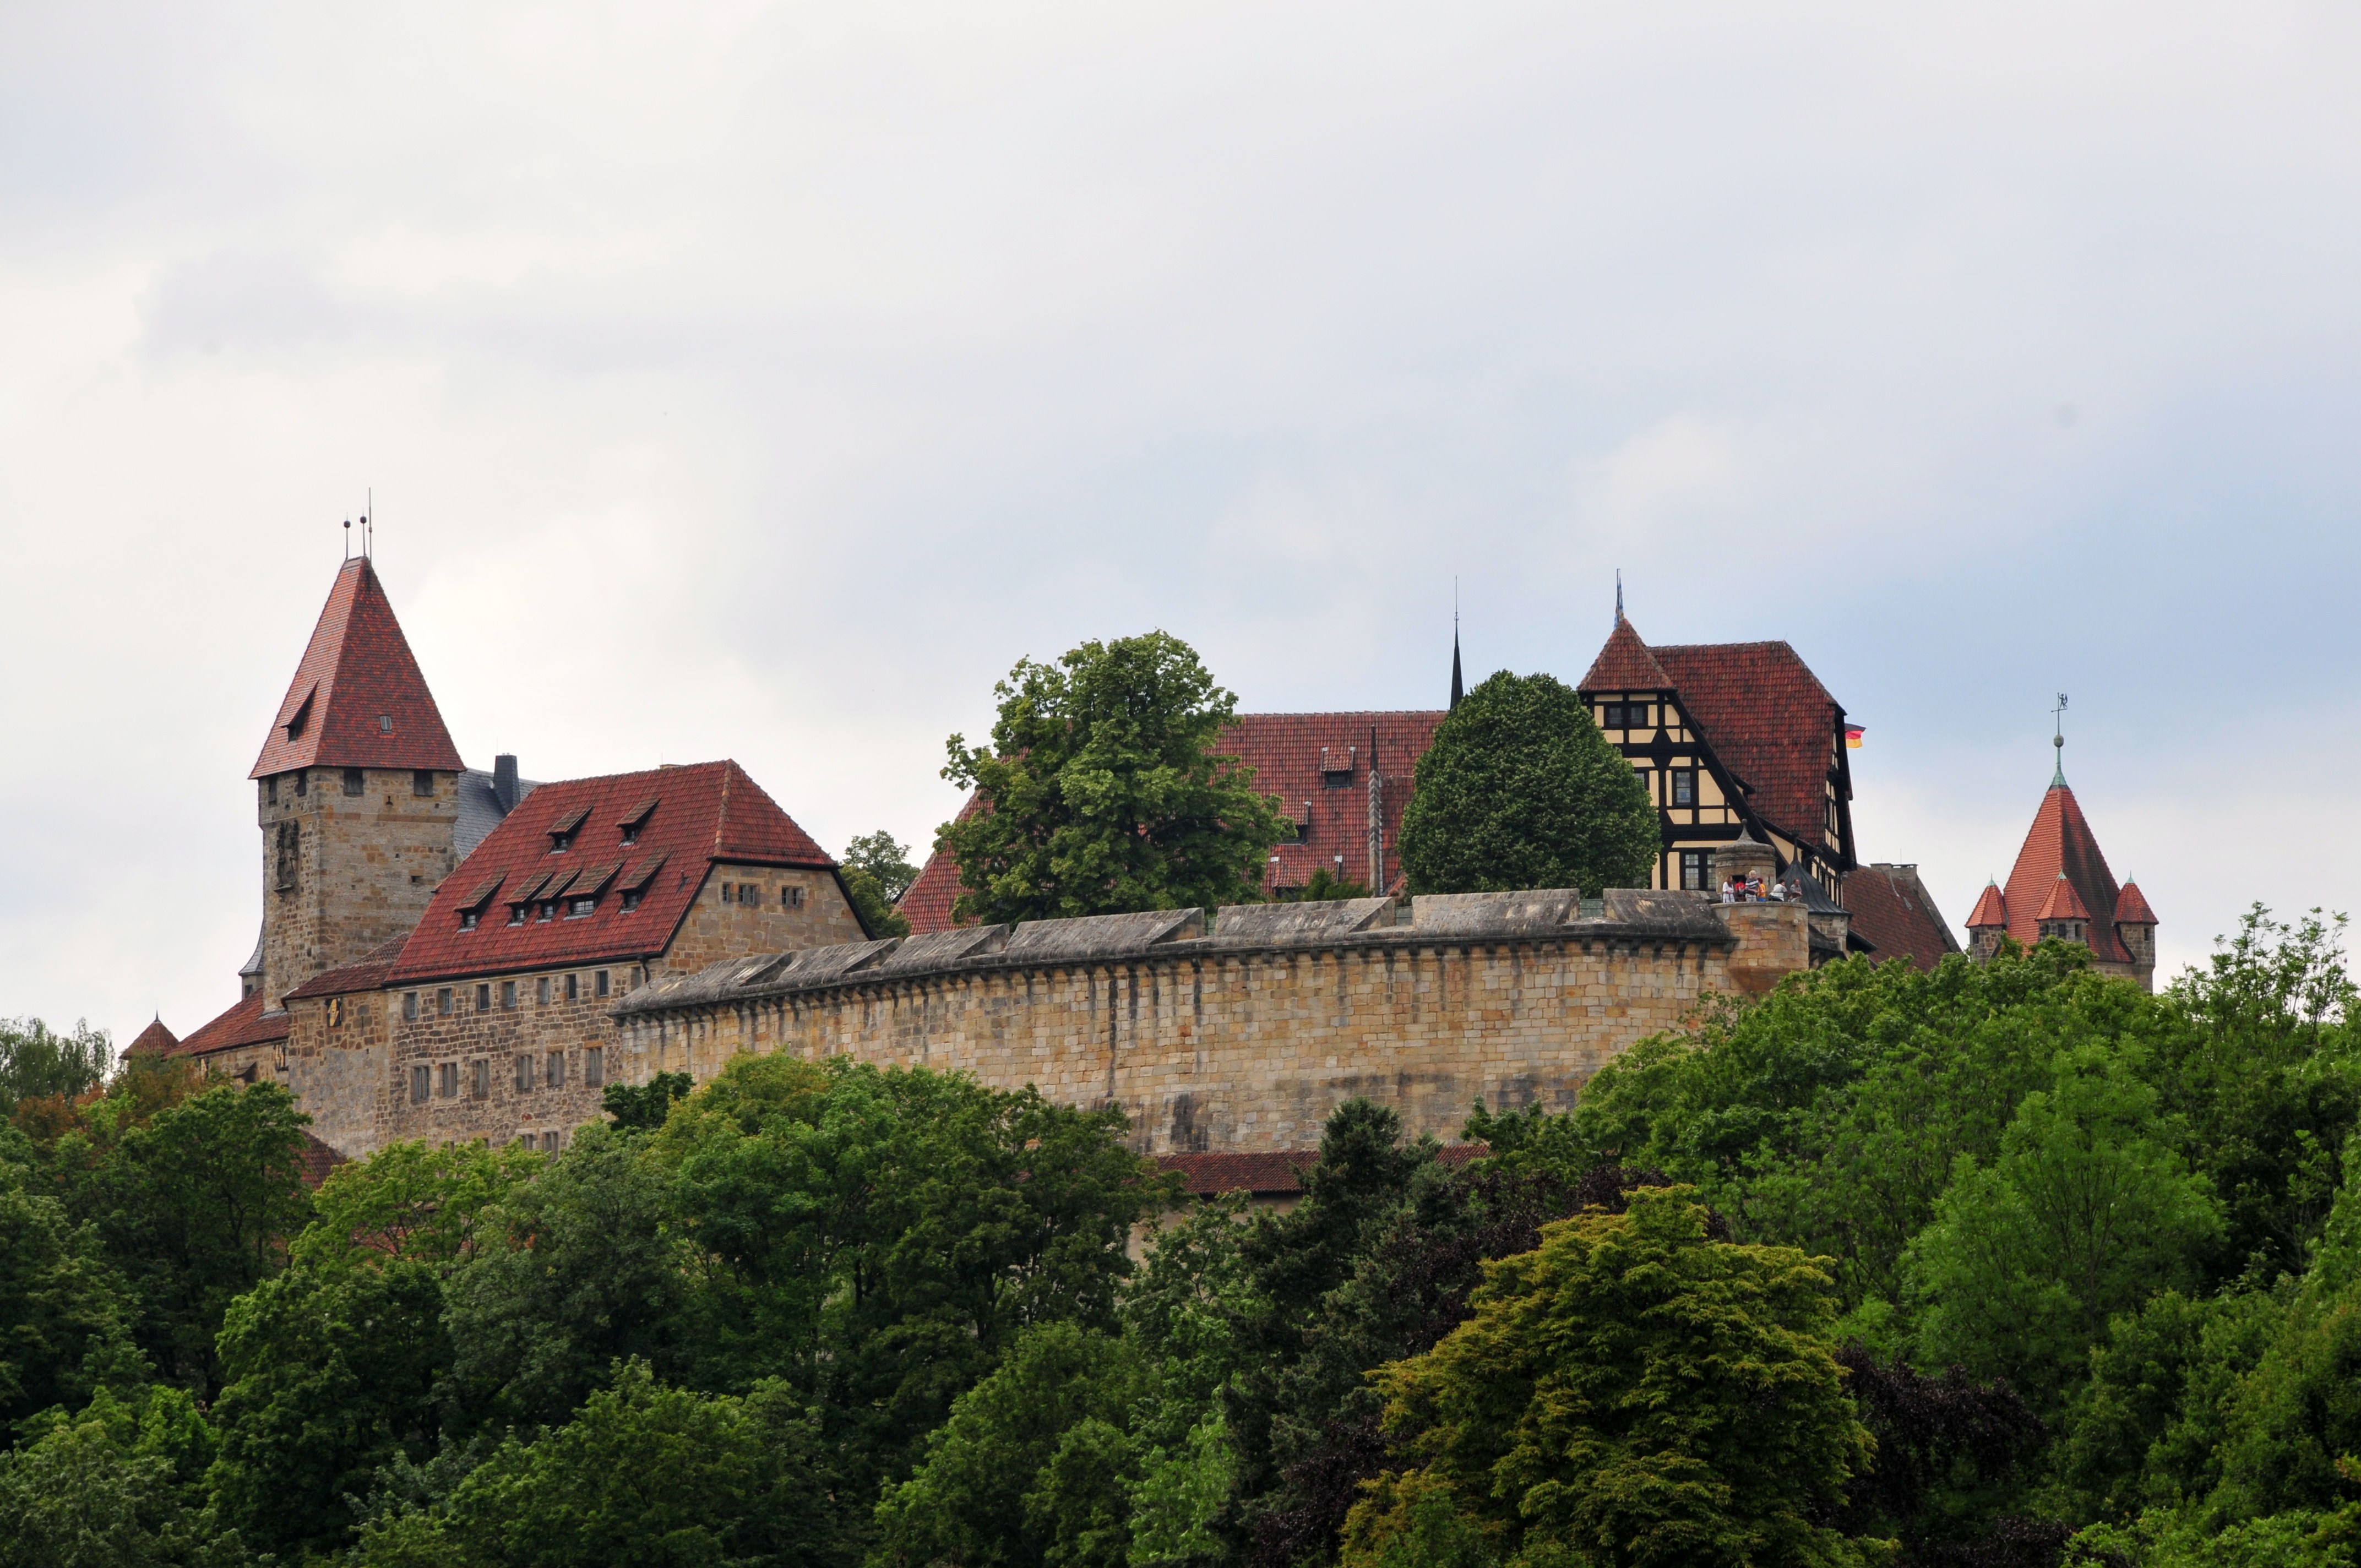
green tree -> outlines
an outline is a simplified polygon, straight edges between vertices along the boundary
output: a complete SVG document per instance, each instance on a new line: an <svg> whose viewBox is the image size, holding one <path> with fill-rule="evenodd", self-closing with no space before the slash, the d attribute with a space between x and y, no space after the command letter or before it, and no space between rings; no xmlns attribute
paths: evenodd
<svg viewBox="0 0 2361 1568"><path fill-rule="evenodd" d="M1402 817L1401 861L1413 894L1578 887L1592 896L1608 886L1646 887L1662 846L1657 815L1637 773L1603 738L1576 693L1545 674L1521 677L1502 670L1472 689L1438 729L1429 750L1417 764L1415 787Z"/></svg>
<svg viewBox="0 0 2361 1568"><path fill-rule="evenodd" d="M274 1084L238 1085L231 1082L192 1096L131 1127L94 1159L72 1202L88 1212L139 1306L133 1332L139 1347L167 1379L209 1399L222 1380L214 1340L230 1302L280 1270L287 1243L302 1229L312 1211L300 1161L305 1118L286 1091ZM71 1164L74 1149L62 1147L60 1156Z"/></svg>
<svg viewBox="0 0 2361 1568"><path fill-rule="evenodd" d="M114 1051L109 1035L81 1021L71 1034L60 1035L38 1018L0 1019L0 1121L10 1117L20 1101L48 1096L69 1101L98 1086L114 1062Z"/></svg>
<svg viewBox="0 0 2361 1568"><path fill-rule="evenodd" d="M1538 1249L1495 1264L1475 1299L1475 1314L1429 1353L1382 1371L1389 1429L1416 1468L1381 1479L1347 1524L1345 1563L1376 1564L1404 1532L1437 1529L1430 1498L1440 1493L1497 1555L1515 1562L1651 1565L1849 1564L1864 1560L1857 1547L1817 1520L1842 1502L1849 1479L1867 1466L1872 1447L1848 1398L1831 1340L1836 1299L1828 1274L1800 1252L1713 1240L1711 1213L1688 1188L1635 1190L1622 1215L1596 1211L1549 1226ZM1446 1558L1467 1556L1464 1536Z"/></svg>
<svg viewBox="0 0 2361 1568"><path fill-rule="evenodd" d="M252 1560L236 1531L223 1531L203 1497L202 1479L212 1447L211 1433L191 1398L181 1390L152 1386L128 1400L102 1391L75 1415L60 1409L27 1423L18 1447L0 1453L0 1568L241 1568Z"/></svg>
<svg viewBox="0 0 2361 1568"><path fill-rule="evenodd" d="M1922 1351L1937 1364L1957 1361L1980 1376L2005 1376L2040 1409L2051 1409L2081 1375L2088 1348L2101 1339L2112 1316L2134 1310L2158 1288L2193 1282L2203 1250L2220 1234L2222 1221L2208 1181L2176 1151L2178 1128L2158 1110L2158 1093L2136 1075L2135 1052L2092 1045L2061 1053L2051 1088L2026 1094L2002 1139L2000 1157L1987 1167L1965 1156L1929 1226L1913 1243L1905 1267L1924 1307L1920 1326Z"/></svg>
<svg viewBox="0 0 2361 1568"><path fill-rule="evenodd" d="M840 862L840 874L866 929L875 938L908 936L910 923L894 906L918 875L918 868L908 860L908 848L895 840L886 829L852 839Z"/></svg>
<svg viewBox="0 0 2361 1568"><path fill-rule="evenodd" d="M745 1397L701 1394L656 1382L644 1362L620 1365L612 1387L593 1392L574 1420L527 1440L511 1436L438 1508L383 1515L366 1525L354 1560L363 1567L430 1563L465 1568L714 1568L726 1563L780 1568L817 1568L840 1561L829 1475L807 1413L777 1384L761 1384Z"/></svg>
<svg viewBox="0 0 2361 1568"><path fill-rule="evenodd" d="M400 1143L334 1171L317 1196L315 1220L291 1247L291 1266L232 1304L218 1345L228 1381L212 1412L221 1446L207 1479L225 1518L255 1548L292 1555L334 1550L349 1536L356 1522L346 1499L369 1492L374 1473L401 1458L423 1459L434 1452L439 1424L435 1393L452 1358L444 1322L443 1280L471 1255L488 1212L538 1170L542 1157L510 1147L492 1149L473 1143L440 1147Z"/></svg>
<svg viewBox="0 0 2361 1568"><path fill-rule="evenodd" d="M686 1072L656 1072L643 1087L618 1081L607 1085L602 1094L602 1108L610 1119L610 1125L618 1130L650 1130L663 1126L674 1102L687 1097L693 1088L693 1078Z"/></svg>
<svg viewBox="0 0 2361 1568"><path fill-rule="evenodd" d="M0 1160L0 1433L53 1405L80 1409L102 1384L126 1390L144 1381L146 1369L132 1343L128 1325L134 1308L104 1255L93 1226L74 1224L57 1198L24 1190L25 1168Z"/></svg>
<svg viewBox="0 0 2361 1568"><path fill-rule="evenodd" d="M988 747L970 748L961 735L950 737L944 778L974 789L981 807L938 829L937 850L955 857L963 886L953 910L961 921L1003 922L1248 902L1257 897L1266 854L1283 834L1276 802L1254 790L1251 771L1215 749L1235 717L1235 696L1217 685L1187 643L1158 631L1108 642L1088 641L1049 664L1023 659L995 688L1000 706Z"/></svg>

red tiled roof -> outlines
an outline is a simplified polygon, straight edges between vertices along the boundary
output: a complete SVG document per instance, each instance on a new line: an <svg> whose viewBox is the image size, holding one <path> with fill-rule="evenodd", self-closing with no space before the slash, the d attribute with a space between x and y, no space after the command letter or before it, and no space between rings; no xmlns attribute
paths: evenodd
<svg viewBox="0 0 2361 1568"><path fill-rule="evenodd" d="M2004 887L2010 936L2028 948L2038 940L2038 921L2061 872L2065 873L2082 909L2115 909L2119 890L2070 785L2053 784L2047 792ZM2089 931L2089 945L2095 959L2117 962L2130 962L2110 922L2092 920Z"/></svg>
<svg viewBox="0 0 2361 1568"><path fill-rule="evenodd" d="M1620 613L1610 636L1576 689L1584 692L1672 690L1675 684L1630 624Z"/></svg>
<svg viewBox="0 0 2361 1568"><path fill-rule="evenodd" d="M236 1047L262 1044L286 1039L290 1032L290 1018L283 1010L265 1013L263 993L258 990L181 1041L171 1055L192 1057Z"/></svg>
<svg viewBox="0 0 2361 1568"><path fill-rule="evenodd" d="M1279 796L1282 811L1308 825L1302 840L1276 846L1277 865L1267 874L1266 886L1301 887L1323 865L1336 872L1335 856L1344 856L1343 876L1370 883L1367 844L1367 769L1373 736L1382 787L1383 837L1381 872L1372 890L1382 894L1400 877L1399 830L1416 767L1446 714L1442 710L1242 715L1217 744L1254 771L1257 789ZM896 905L918 934L952 928L951 906L961 891L955 861L937 851ZM972 796L959 813L961 820L978 807Z"/></svg>
<svg viewBox="0 0 2361 1568"><path fill-rule="evenodd" d="M1844 902L1850 914L1850 929L1872 944L1872 959L1876 961L1903 957L1922 971L1932 971L1944 955L1960 951L1959 946L1912 865L1880 864L1857 869L1844 878Z"/></svg>
<svg viewBox="0 0 2361 1568"><path fill-rule="evenodd" d="M1241 1190L1255 1196L1281 1196L1301 1191L1301 1172L1318 1162L1316 1148L1283 1151L1167 1154L1154 1157L1160 1168L1181 1172L1185 1190L1194 1196L1203 1198ZM1437 1163L1448 1167L1461 1166L1490 1153L1488 1144L1471 1143L1443 1146L1436 1153Z"/></svg>
<svg viewBox="0 0 2361 1568"><path fill-rule="evenodd" d="M2052 883L2048 894L2037 914L2037 920L2042 922L2067 920L2090 920L2090 915L2068 877L2061 872Z"/></svg>
<svg viewBox="0 0 2361 1568"><path fill-rule="evenodd" d="M1681 705L1718 759L1752 789L1745 802L1753 812L1790 838L1812 844L1824 843L1828 772L1836 763L1842 709L1787 642L1765 642L1660 646L1652 650L1677 694Z"/></svg>
<svg viewBox="0 0 2361 1568"><path fill-rule="evenodd" d="M1988 883L1966 922L1970 930L2007 926L2008 920L2004 897L1996 884Z"/></svg>
<svg viewBox="0 0 2361 1568"><path fill-rule="evenodd" d="M138 1035L126 1049L124 1055L168 1055L180 1046L181 1042L167 1026L162 1025L159 1016Z"/></svg>
<svg viewBox="0 0 2361 1568"><path fill-rule="evenodd" d="M352 993L381 989L409 938L407 935L385 943L356 962L324 971L286 993L287 1000Z"/></svg>
<svg viewBox="0 0 2361 1568"><path fill-rule="evenodd" d="M2113 917L2117 924L2141 924L2153 926L2158 923L2157 917L2135 883L2125 883L2119 893Z"/></svg>
<svg viewBox="0 0 2361 1568"><path fill-rule="evenodd" d="M302 1180L308 1189L317 1190L336 1167L347 1162L347 1157L306 1130L302 1135L303 1143L299 1154Z"/></svg>
<svg viewBox="0 0 2361 1568"><path fill-rule="evenodd" d="M312 765L460 771L464 765L370 563L366 558L348 561L342 567L249 777L256 778ZM300 718L300 729L291 737L288 727Z"/></svg>
<svg viewBox="0 0 2361 1568"><path fill-rule="evenodd" d="M572 963L650 957L664 950L696 896L709 863L720 861L829 870L836 863L732 761L542 784L516 806L441 886L386 978L390 984ZM635 866L659 852L668 858L635 910L626 913L612 892L587 916L508 925L508 898L553 871L562 877L626 861ZM495 876L500 880L475 930L462 931L459 914ZM630 847L621 844L621 827L653 795L660 800ZM554 853L550 828L581 813L571 849Z"/></svg>

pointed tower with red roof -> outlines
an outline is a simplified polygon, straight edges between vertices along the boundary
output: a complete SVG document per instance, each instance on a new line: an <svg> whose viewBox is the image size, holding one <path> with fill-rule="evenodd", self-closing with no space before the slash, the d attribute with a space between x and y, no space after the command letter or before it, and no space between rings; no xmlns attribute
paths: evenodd
<svg viewBox="0 0 2361 1568"><path fill-rule="evenodd" d="M1971 957L1988 962L2004 935L2028 948L2046 937L2087 945L2096 970L2134 979L2153 990L2156 916L2136 883L2117 884L2074 794L2062 774L2062 733L2055 739L2060 759L2005 885L1988 885L1969 919Z"/></svg>
<svg viewBox="0 0 2361 1568"><path fill-rule="evenodd" d="M262 841L264 913L258 991L265 1014L277 1012L286 992L324 970L348 963L413 927L454 863L462 762L369 558L345 562L248 776L257 783Z"/></svg>

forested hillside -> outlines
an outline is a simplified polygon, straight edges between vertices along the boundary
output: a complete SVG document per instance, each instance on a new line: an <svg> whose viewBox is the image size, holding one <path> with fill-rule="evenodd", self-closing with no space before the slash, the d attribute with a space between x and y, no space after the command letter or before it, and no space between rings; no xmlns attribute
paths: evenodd
<svg viewBox="0 0 2361 1568"><path fill-rule="evenodd" d="M148 1061L82 1093L49 1068L11 1086L0 1154L0 1563L791 1564L797 1568L1544 1568L1584 1563L2350 1563L2361 1545L2361 1177L2345 1159L2361 1088L2336 929L2256 915L2209 966L2153 998L2053 943L1985 966L1838 963L1631 1048L1565 1114L1471 1113L1488 1157L1446 1167L1372 1104L1339 1107L1292 1212L1181 1203L1169 1179L1126 1151L1123 1119L934 1074L750 1057L702 1087L626 1091L563 1153L400 1145L304 1187L300 1115L273 1086L205 1085Z"/></svg>

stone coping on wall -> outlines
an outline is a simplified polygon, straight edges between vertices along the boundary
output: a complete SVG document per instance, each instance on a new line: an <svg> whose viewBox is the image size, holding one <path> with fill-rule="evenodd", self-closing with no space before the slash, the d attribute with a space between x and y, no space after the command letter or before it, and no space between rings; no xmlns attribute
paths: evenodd
<svg viewBox="0 0 2361 1568"><path fill-rule="evenodd" d="M968 927L921 936L737 958L641 987L611 1010L621 1020L679 1010L746 1003L797 992L1012 970L1035 970L1201 956L1226 960L1259 953L1282 955L1316 949L1540 940L1620 941L1735 947L1740 938L1704 894L1679 891L1609 889L1598 898L1586 899L1573 889L1223 906L1207 930L1202 910L1187 909Z"/></svg>

